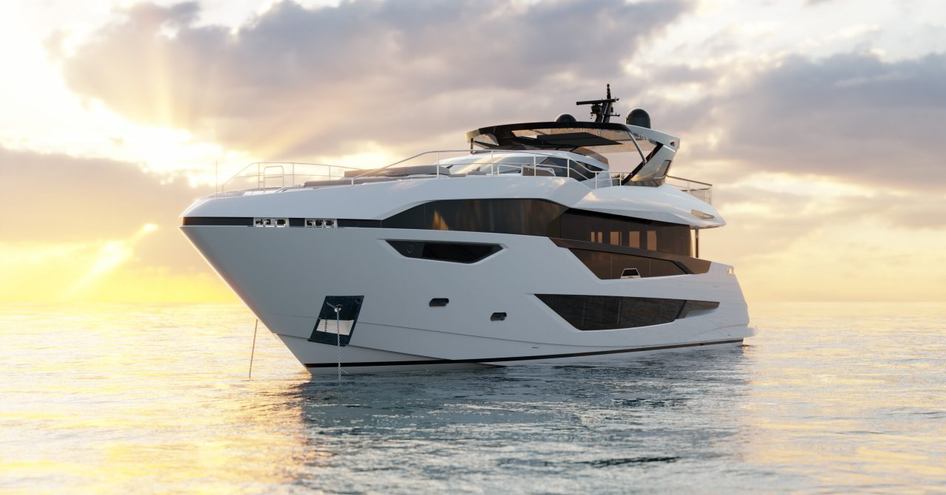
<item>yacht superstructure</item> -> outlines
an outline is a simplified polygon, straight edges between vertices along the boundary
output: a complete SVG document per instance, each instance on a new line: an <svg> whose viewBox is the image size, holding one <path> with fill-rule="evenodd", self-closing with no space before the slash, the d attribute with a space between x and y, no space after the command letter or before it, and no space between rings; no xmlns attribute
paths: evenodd
<svg viewBox="0 0 946 495"><path fill-rule="evenodd" d="M738 345L749 335L747 307L732 267L699 258L699 230L725 225L710 201L711 185L668 176L680 139L650 128L650 117L639 109L630 113L626 124L610 122L614 101L608 89L608 98L577 103L592 105L593 122L579 121L566 113L554 121L495 125L467 133L469 149L427 152L379 169L286 163L255 163L229 181L225 191L199 200L184 212L182 230L219 274L259 318L311 372L333 372L339 363L350 372L612 359L625 359L634 353L712 345Z"/></svg>

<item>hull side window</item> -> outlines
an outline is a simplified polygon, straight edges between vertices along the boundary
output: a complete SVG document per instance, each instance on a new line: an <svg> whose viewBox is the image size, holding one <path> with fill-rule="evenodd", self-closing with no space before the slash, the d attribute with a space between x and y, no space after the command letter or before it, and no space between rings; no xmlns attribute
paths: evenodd
<svg viewBox="0 0 946 495"><path fill-rule="evenodd" d="M536 294L536 296L576 329L584 331L609 330L649 326L669 323L677 319L704 313L717 308L720 303L713 301L692 301L676 299L633 297L582 295Z"/></svg>

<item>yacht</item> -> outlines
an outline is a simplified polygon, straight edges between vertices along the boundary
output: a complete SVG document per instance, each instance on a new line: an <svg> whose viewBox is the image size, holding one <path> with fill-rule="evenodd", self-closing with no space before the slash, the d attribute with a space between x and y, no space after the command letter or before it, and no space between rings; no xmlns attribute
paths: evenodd
<svg viewBox="0 0 946 495"><path fill-rule="evenodd" d="M629 113L624 123L613 122L615 103L608 86L606 98L576 102L591 107L589 122L564 113L552 121L492 125L467 132L463 149L428 151L380 168L273 162L252 164L230 179L219 192L196 201L182 215L182 230L208 262L265 325L311 373L334 373L339 366L350 372L516 365L524 363L586 363L619 360L650 352L714 346L737 346L753 334L744 298L732 266L699 258L699 232L726 224L711 203L711 184L668 176L681 139L651 128L649 114L638 108Z"/></svg>

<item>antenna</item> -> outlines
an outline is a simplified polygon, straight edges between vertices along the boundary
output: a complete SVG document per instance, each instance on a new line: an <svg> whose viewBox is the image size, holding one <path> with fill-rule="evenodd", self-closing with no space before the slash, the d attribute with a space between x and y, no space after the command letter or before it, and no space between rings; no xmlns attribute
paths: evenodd
<svg viewBox="0 0 946 495"><path fill-rule="evenodd" d="M593 116L596 123L608 123L611 117L617 117L621 115L613 113L613 103L620 100L617 98L612 98L610 88L610 84L607 84L606 97L605 99L590 100L576 101L576 105L591 105L591 115Z"/></svg>

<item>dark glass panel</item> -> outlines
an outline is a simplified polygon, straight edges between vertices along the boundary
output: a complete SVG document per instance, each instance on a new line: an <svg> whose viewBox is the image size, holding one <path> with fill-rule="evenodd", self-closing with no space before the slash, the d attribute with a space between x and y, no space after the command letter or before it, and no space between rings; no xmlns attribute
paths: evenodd
<svg viewBox="0 0 946 495"><path fill-rule="evenodd" d="M677 275L681 275L686 273L682 268L672 261L638 256L585 249L571 249L572 253L600 279L619 279L625 269L632 268L636 269L642 278Z"/></svg>
<svg viewBox="0 0 946 495"><path fill-rule="evenodd" d="M606 243L687 256L691 253L690 230L688 226L636 219L602 213L569 209L555 202L538 199L472 199L468 200L441 200L419 205L397 214L381 222L382 227L393 228L487 232L540 236Z"/></svg>
<svg viewBox="0 0 946 495"><path fill-rule="evenodd" d="M649 263L648 276L652 277L669 276L685 274L684 270L672 261L655 259L648 259Z"/></svg>
<svg viewBox="0 0 946 495"><path fill-rule="evenodd" d="M577 313L579 307L581 314L580 327L575 327L584 330L592 330L622 328L619 321L620 311L620 297L582 297L581 301L572 298L563 304L568 305L573 305L577 308L572 313ZM561 300L558 304L562 304Z"/></svg>
<svg viewBox="0 0 946 495"><path fill-rule="evenodd" d="M684 256L690 256L691 248L691 242L690 227L681 225L661 225L655 227L657 245L654 250L667 253L676 254Z"/></svg>
<svg viewBox="0 0 946 495"><path fill-rule="evenodd" d="M575 249L571 252L599 278L604 279L611 279L611 253L586 250Z"/></svg>
<svg viewBox="0 0 946 495"><path fill-rule="evenodd" d="M687 301L680 313L679 318L684 318L688 316L692 313L705 312L718 308L720 302L712 301Z"/></svg>
<svg viewBox="0 0 946 495"><path fill-rule="evenodd" d="M472 200L449 200L437 201L418 206L397 214L382 222L382 227L506 233L557 237L559 234L558 219L566 208L551 201L531 199L474 199Z"/></svg>
<svg viewBox="0 0 946 495"><path fill-rule="evenodd" d="M387 242L401 254L408 257L414 258L463 263L473 263L481 260L501 250L500 246L495 244L452 242L417 241L388 240Z"/></svg>
<svg viewBox="0 0 946 495"><path fill-rule="evenodd" d="M236 226L253 226L253 217L184 217L182 223L183 226L200 225Z"/></svg>
<svg viewBox="0 0 946 495"><path fill-rule="evenodd" d="M351 219L338 219L337 223L338 227L353 227L372 228L376 228L381 227L381 220Z"/></svg>
<svg viewBox="0 0 946 495"><path fill-rule="evenodd" d="M451 243L429 242L424 245L422 257L426 259L466 263L473 263L499 251L501 249L498 245L465 243Z"/></svg>
<svg viewBox="0 0 946 495"><path fill-rule="evenodd" d="M686 301L671 299L615 297L620 303L620 314L616 328L628 328L660 324L675 321Z"/></svg>
<svg viewBox="0 0 946 495"><path fill-rule="evenodd" d="M621 232L639 231L646 225L640 221L629 218L577 210L568 210L561 218L561 237L569 239L584 240L591 238L596 242L612 241L612 233L617 233L617 243L621 243Z"/></svg>
<svg viewBox="0 0 946 495"><path fill-rule="evenodd" d="M640 262L643 267L650 267L652 262L660 263L655 272L668 275L707 273L711 265L709 261L678 255L652 252L640 249L590 242L583 240L574 240L559 238L551 238L552 242L557 246L571 250L581 259L585 259L577 253L581 251L600 252L631 256L633 258L622 259L622 262L637 258L644 260ZM621 268L617 260L611 265Z"/></svg>
<svg viewBox="0 0 946 495"><path fill-rule="evenodd" d="M674 299L608 296L537 294L537 297L578 330L601 330L629 328L662 324L672 322L677 318L687 301Z"/></svg>
<svg viewBox="0 0 946 495"><path fill-rule="evenodd" d="M427 215L427 204L422 204L409 209L381 221L381 226L387 228L420 229L432 229L432 218Z"/></svg>

